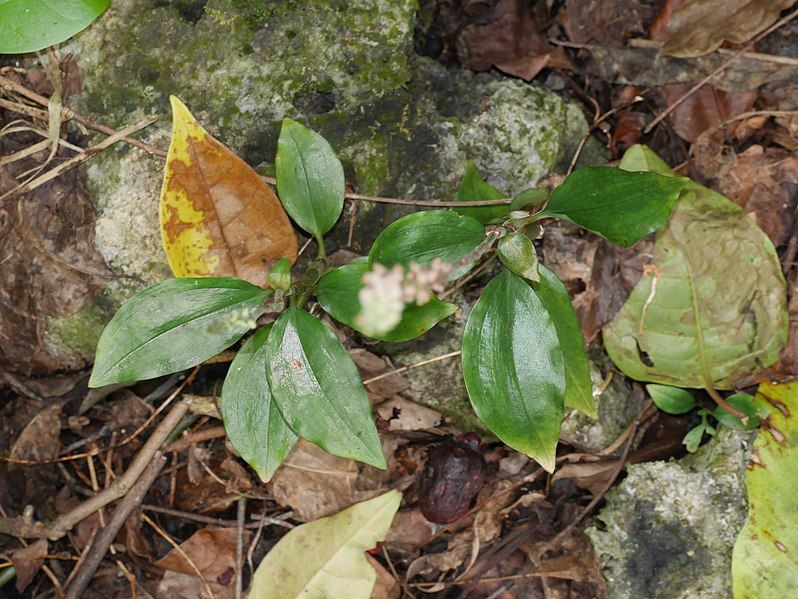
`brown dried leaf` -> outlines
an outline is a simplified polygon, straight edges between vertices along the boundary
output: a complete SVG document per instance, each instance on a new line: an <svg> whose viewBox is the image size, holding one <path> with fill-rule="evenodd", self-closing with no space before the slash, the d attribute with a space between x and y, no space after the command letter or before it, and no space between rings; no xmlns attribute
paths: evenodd
<svg viewBox="0 0 798 599"><path fill-rule="evenodd" d="M217 528L209 527L198 531L179 546L195 565L217 598L233 597L234 593L237 536L239 532L234 528ZM196 571L177 549L172 549L168 554L156 562L155 565L166 570L196 577ZM245 548L248 544L252 533L245 530L243 539Z"/></svg>
<svg viewBox="0 0 798 599"><path fill-rule="evenodd" d="M388 422L390 431L404 431L430 429L435 428L441 421L441 413L398 396L396 396L378 405L377 412L380 418Z"/></svg>
<svg viewBox="0 0 798 599"><path fill-rule="evenodd" d="M558 20L564 27L569 40L578 43L592 43L622 45L631 37L640 37L645 31L645 26L654 16L654 8L650 3L625 0L603 0L599 2L592 0L567 0L564 13L558 14Z"/></svg>
<svg viewBox="0 0 798 599"><path fill-rule="evenodd" d="M310 521L336 513L356 503L375 497L387 489L387 472L370 466L328 454L309 442L300 440L275 474L270 484L275 501L280 505L292 507L298 520Z"/></svg>
<svg viewBox="0 0 798 599"><path fill-rule="evenodd" d="M17 549L11 552L10 559L16 571L16 588L18 592L22 593L32 581L41 568L44 564L44 558L47 554L48 548L48 543L46 539L41 539L23 548Z"/></svg>
<svg viewBox="0 0 798 599"><path fill-rule="evenodd" d="M793 5L796 0L678 0L678 6L665 8L668 12L667 28L668 38L663 49L664 54L685 58L702 56L719 48L724 41L740 44L748 41L777 20L781 11Z"/></svg>
<svg viewBox="0 0 798 599"><path fill-rule="evenodd" d="M172 97L173 119L173 134L165 169L161 200L161 227L164 246L170 266L176 276L236 276L257 285L266 286L268 270L273 263L286 255L293 264L297 256L297 239L292 226L276 195L253 169L205 131L177 98Z"/></svg>
<svg viewBox="0 0 798 599"><path fill-rule="evenodd" d="M728 119L751 109L757 96L757 91L727 92L715 88L709 85L704 85L675 108L670 117L671 124L679 136L688 141L693 142L704 132L717 126ZM684 94L691 86L687 84L670 84L662 86L661 90L667 105L672 104ZM719 129L715 135L722 135L723 131Z"/></svg>
<svg viewBox="0 0 798 599"><path fill-rule="evenodd" d="M61 428L61 405L56 404L46 408L37 414L23 430L13 445L10 454L12 458L23 460L44 460L53 458L58 455L60 444L59 440Z"/></svg>

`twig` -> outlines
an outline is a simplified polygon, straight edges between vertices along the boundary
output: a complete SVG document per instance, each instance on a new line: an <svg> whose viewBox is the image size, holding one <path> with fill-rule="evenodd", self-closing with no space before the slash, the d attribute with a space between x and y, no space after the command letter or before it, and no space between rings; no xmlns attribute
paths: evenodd
<svg viewBox="0 0 798 599"><path fill-rule="evenodd" d="M70 512L60 516L49 526L24 516L16 518L0 519L0 533L29 538L47 538L53 541L59 540L78 523L103 507L127 494L158 452L160 447L184 415L188 412L189 403L181 401L173 407L142 447L125 473L106 489L82 503Z"/></svg>
<svg viewBox="0 0 798 599"><path fill-rule="evenodd" d="M163 514L216 526L229 528L237 525L237 521L210 517L150 504L143 504L142 509L146 511ZM256 529L265 525L275 525L290 529L294 528L294 525L278 518L264 516L259 517L255 520L244 525L245 529Z"/></svg>
<svg viewBox="0 0 798 599"><path fill-rule="evenodd" d="M51 100L29 89L0 74L0 87L11 90L24 97L46 108ZM84 116L65 105L61 105L61 110L64 119L72 119L91 129L98 131L107 135L115 135L117 131L104 125L100 124L88 117ZM146 151L154 155L164 158L167 156L167 152L149 144L130 137L125 137L121 140Z"/></svg>
<svg viewBox="0 0 798 599"><path fill-rule="evenodd" d="M705 389L710 396L715 402L718 405L723 409L739 419L743 425L747 425L750 417L743 412L732 406L715 390L714 386L709 379L705 379L707 384Z"/></svg>
<svg viewBox="0 0 798 599"><path fill-rule="evenodd" d="M748 44L737 51L686 92L670 105L643 129L643 134L648 133L661 122L666 118L681 104L735 61L741 57L747 52L754 48L755 45L765 37L774 31L787 23L798 15L798 9L790 13L763 31L752 39Z"/></svg>
<svg viewBox="0 0 798 599"><path fill-rule="evenodd" d="M217 426L206 429L197 431L193 431L184 435L172 443L168 449L171 452L178 452L189 447L194 444L219 438L225 437L226 433L223 426Z"/></svg>
<svg viewBox="0 0 798 599"><path fill-rule="evenodd" d="M156 451L149 461L144 471L117 507L109 523L97 536L86 559L83 563L71 586L67 591L66 599L78 599L83 594L113 541L124 523L136 507L141 504L145 496L160 473L166 462L166 456L160 451Z"/></svg>
<svg viewBox="0 0 798 599"><path fill-rule="evenodd" d="M241 599L243 588L243 536L246 514L246 497L239 497L237 509L237 526L236 549L235 582L235 599Z"/></svg>
<svg viewBox="0 0 798 599"><path fill-rule="evenodd" d="M158 116L150 116L139 121L104 139L99 143L86 149L81 153L61 163L56 167L18 187L11 190L0 196L0 200L12 195L33 190L57 177L61 174L77 166L91 157L121 140L125 137L148 126L157 120Z"/></svg>
<svg viewBox="0 0 798 599"><path fill-rule="evenodd" d="M458 350L439 356L428 359L378 375L362 381L364 385L368 385L382 379L426 365L460 355L462 352Z"/></svg>

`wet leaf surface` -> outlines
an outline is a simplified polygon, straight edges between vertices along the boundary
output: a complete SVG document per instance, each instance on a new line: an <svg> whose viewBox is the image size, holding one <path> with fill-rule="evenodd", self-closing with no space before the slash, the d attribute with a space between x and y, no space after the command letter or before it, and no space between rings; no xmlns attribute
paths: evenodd
<svg viewBox="0 0 798 599"><path fill-rule="evenodd" d="M293 262L298 254L296 235L276 195L253 169L206 132L177 98L172 97L173 123L172 139L165 169L160 208L162 236L166 255L176 277L235 276L259 286L266 286L269 267L285 255Z"/></svg>

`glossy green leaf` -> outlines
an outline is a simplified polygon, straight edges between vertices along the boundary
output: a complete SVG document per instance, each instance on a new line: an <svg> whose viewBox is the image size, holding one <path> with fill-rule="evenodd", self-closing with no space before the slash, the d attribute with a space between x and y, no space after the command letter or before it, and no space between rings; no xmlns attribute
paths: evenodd
<svg viewBox="0 0 798 599"><path fill-rule="evenodd" d="M473 266L473 261L469 261L468 257L485 239L484 227L479 221L467 216L463 216L448 210L432 210L413 213L399 219L388 226L376 239L369 254L369 266L378 263L388 267L398 263L407 269L412 262L426 267L435 259L454 265L450 276L452 280L466 274Z"/></svg>
<svg viewBox="0 0 798 599"><path fill-rule="evenodd" d="M533 244L529 238L522 233L514 232L510 232L499 240L497 248L497 252L500 259L505 266L520 276L535 282L540 280L540 275L538 271L539 263L537 253Z"/></svg>
<svg viewBox="0 0 798 599"><path fill-rule="evenodd" d="M291 265L289 260L287 257L283 257L274 264L269 272L267 279L269 286L273 289L277 290L288 291L291 283Z"/></svg>
<svg viewBox="0 0 798 599"><path fill-rule="evenodd" d="M480 201L502 199L506 197L501 191L484 181L473 162L468 161L464 177L456 197L456 201ZM509 210L509 205L490 206L465 208L454 208L454 212L474 218L483 224L487 224L493 220L504 216Z"/></svg>
<svg viewBox="0 0 798 599"><path fill-rule="evenodd" d="M0 4L0 54L18 54L37 51L64 41L86 28L109 7L110 0L2 0Z"/></svg>
<svg viewBox="0 0 798 599"><path fill-rule="evenodd" d="M462 347L463 374L471 402L479 418L507 445L535 459L550 473L554 470L556 449L563 417L566 386L565 368L555 323L540 298L524 280L506 269L488 284L470 314L464 333Z"/></svg>
<svg viewBox="0 0 798 599"><path fill-rule="evenodd" d="M738 206L723 196L691 181L685 188L668 225L657 234L652 262L613 321L602 331L608 354L624 373L634 379L687 388L704 388L708 377L719 390L733 388L734 383L759 368L759 364L769 366L777 360L787 337L786 286L777 255L770 240ZM636 146L627 151L620 168L654 168L672 173L650 150Z"/></svg>
<svg viewBox="0 0 798 599"><path fill-rule="evenodd" d="M292 307L280 316L271 330L266 347L266 366L273 396L285 420L296 434L334 455L361 461L379 468L386 468L386 462L382 452L380 439L372 417L370 403L356 366L347 352L335 335L315 317L300 308Z"/></svg>
<svg viewBox="0 0 798 599"><path fill-rule="evenodd" d="M253 468L264 482L269 481L298 439L283 418L272 396L266 373L266 344L271 327L270 325L260 329L244 343L231 364L222 389L220 406L227 437L240 456Z"/></svg>
<svg viewBox="0 0 798 599"><path fill-rule="evenodd" d="M683 389L664 385L652 384L647 384L646 390L657 407L664 412L675 415L687 413L693 409L696 404L695 399L691 393Z"/></svg>
<svg viewBox="0 0 798 599"><path fill-rule="evenodd" d="M732 558L733 591L735 599L780 599L794 596L798 574L798 517L798 418L798 382L780 385L765 384L759 387L756 400L759 405L771 407L768 426L760 428L751 452L750 462L746 472L746 485L748 496L748 518L735 543Z"/></svg>
<svg viewBox="0 0 798 599"><path fill-rule="evenodd" d="M370 599L377 577L376 571L367 561L365 553L385 538L402 499L401 492L393 490L374 498L354 505L330 517L325 517L296 527L283 536L266 556L256 570L248 597L252 599L283 599L304 597L319 599Z"/></svg>
<svg viewBox="0 0 798 599"><path fill-rule="evenodd" d="M652 172L631 172L617 168L603 167L588 167L579 169L567 177L561 185L554 189L546 206L540 215L565 219L598 234L623 247L629 247L667 222L678 196L689 180L681 177L667 176Z"/></svg>
<svg viewBox="0 0 798 599"><path fill-rule="evenodd" d="M363 276L369 269L366 258L362 258L328 272L318 281L317 296L320 306L338 321L361 332L355 318L361 309L358 294L363 285ZM400 323L390 332L374 337L380 340L394 342L406 341L420 336L445 318L457 311L457 305L434 298L424 305L410 304L405 305Z"/></svg>
<svg viewBox="0 0 798 599"><path fill-rule="evenodd" d="M589 362L585 349L584 339L580 324L567 290L561 280L549 269L540 264L539 269L540 281L531 285L545 307L556 328L564 361L566 382L565 406L578 410L592 418L598 417L589 370Z"/></svg>
<svg viewBox="0 0 798 599"><path fill-rule="evenodd" d="M723 425L732 428L752 429L756 428L761 424L758 415L759 408L756 404L753 397L746 393L737 393L725 398L726 402L733 408L737 409L748 417L748 422L744 425L741 420L718 405L713 412L713 416Z"/></svg>
<svg viewBox="0 0 798 599"><path fill-rule="evenodd" d="M104 330L99 341L89 386L94 387L154 378L183 370L212 357L236 342L252 327L262 304L271 292L239 279L223 277L171 279L152 286L136 294L125 302Z"/></svg>
<svg viewBox="0 0 798 599"><path fill-rule="evenodd" d="M278 141L276 164L277 191L285 210L300 227L316 237L320 237L332 228L340 216L343 207L345 187L344 171L338 156L326 140L319 134L290 119L284 119Z"/></svg>

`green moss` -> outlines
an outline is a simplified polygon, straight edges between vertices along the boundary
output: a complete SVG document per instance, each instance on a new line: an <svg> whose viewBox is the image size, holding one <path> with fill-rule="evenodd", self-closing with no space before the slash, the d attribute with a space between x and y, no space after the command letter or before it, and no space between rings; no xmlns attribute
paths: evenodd
<svg viewBox="0 0 798 599"><path fill-rule="evenodd" d="M98 340L106 323L113 313L113 309L102 295L92 303L86 306L73 315L65 318L55 318L47 317L45 321L46 333L51 348L60 357L76 363L88 363L92 361Z"/></svg>

